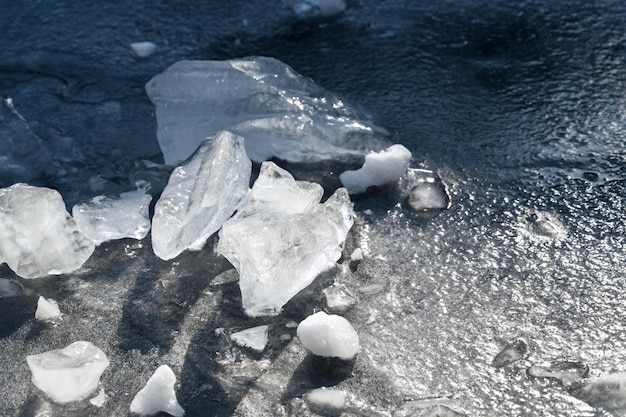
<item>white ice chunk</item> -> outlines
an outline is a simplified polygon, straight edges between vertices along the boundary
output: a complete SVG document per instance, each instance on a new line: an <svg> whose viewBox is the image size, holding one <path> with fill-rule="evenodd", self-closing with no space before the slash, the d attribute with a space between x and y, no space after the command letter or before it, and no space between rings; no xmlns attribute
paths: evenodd
<svg viewBox="0 0 626 417"><path fill-rule="evenodd" d="M353 295L350 292L344 285L336 283L322 291L324 296L326 306L328 310L333 313L341 314L346 312L356 305L358 303L358 299Z"/></svg>
<svg viewBox="0 0 626 417"><path fill-rule="evenodd" d="M301 76L288 66L274 58L252 57L225 61L180 61L149 81L146 86L147 94L155 105L158 128L157 136L166 164L172 165L189 157L206 137L225 129L245 137L245 148L250 159L259 162L275 157L294 162L311 162L336 159L362 158L369 150L380 150L387 145L387 132L373 124L367 116L315 84L312 80Z"/></svg>
<svg viewBox="0 0 626 417"><path fill-rule="evenodd" d="M349 322L345 318L335 315L329 315L322 311L309 316L300 323L297 329L297 334L304 346L314 354L319 356L330 357L335 357L346 360L349 360L355 357L359 350L359 339L355 330Z"/></svg>
<svg viewBox="0 0 626 417"><path fill-rule="evenodd" d="M450 199L445 186L437 174L433 171L422 169L415 169L409 168L407 171L407 179L409 190L409 197L408 202L410 207L416 211L441 210L449 208L450 204Z"/></svg>
<svg viewBox="0 0 626 417"><path fill-rule="evenodd" d="M274 315L279 313L283 305L315 279L320 273L333 267L341 255L342 246L348 231L353 223L351 202L345 189L340 188L324 204L315 204L312 208L308 202L311 195L297 196L304 188L293 187L284 187L285 176L279 176L275 187L267 186L263 192L263 196L268 196L264 203L252 197L236 216L225 223L220 232L217 252L225 256L235 267L240 275L239 282L244 309L249 316ZM280 202L288 200L288 196L294 200L289 208L280 209ZM309 191L317 195L316 187L308 186ZM261 170L264 175L275 169ZM271 178L260 178L263 184ZM285 192L284 196L268 197ZM272 200L277 201L276 205L267 203ZM307 203L295 201L300 198ZM250 194L255 195L255 188Z"/></svg>
<svg viewBox="0 0 626 417"><path fill-rule="evenodd" d="M345 407L346 399L345 393L342 391L334 389L319 388L310 391L303 396L312 411L320 413L330 412L331 413L338 413Z"/></svg>
<svg viewBox="0 0 626 417"><path fill-rule="evenodd" d="M297 16L301 18L326 17L334 16L344 12L346 9L346 3L342 0L296 0L292 7Z"/></svg>
<svg viewBox="0 0 626 417"><path fill-rule="evenodd" d="M75 205L72 210L72 214L80 231L97 245L107 241L125 238L143 239L150 229L149 208L152 197L142 192L126 193L119 198L114 197L98 196Z"/></svg>
<svg viewBox="0 0 626 417"><path fill-rule="evenodd" d="M109 364L107 357L101 350L89 342L83 341L77 341L62 349L50 351L25 357L32 374L32 381L34 385L45 393L56 402L63 403L82 400L90 395L98 386L100 377Z"/></svg>
<svg viewBox="0 0 626 417"><path fill-rule="evenodd" d="M79 268L93 253L95 245L81 233L66 209L60 194L55 190L18 183L10 187L0 189L0 259L7 263L16 274L24 278L34 278L71 272Z"/></svg>
<svg viewBox="0 0 626 417"><path fill-rule="evenodd" d="M364 164L360 169L353 171L346 171L339 176L342 183L348 190L349 194L357 194L365 192L369 186L380 186L397 181L405 174L412 156L411 152L402 145L396 144L380 152L372 152L366 155Z"/></svg>
<svg viewBox="0 0 626 417"><path fill-rule="evenodd" d="M148 41L138 42L129 44L133 50L137 55L138 57L145 58L150 56L156 51L157 45L153 43Z"/></svg>
<svg viewBox="0 0 626 417"><path fill-rule="evenodd" d="M144 387L136 395L133 399L130 406L130 412L143 416L153 415L163 411L175 417L181 417L185 414L184 410L178 402L174 388L176 381L175 375L171 368L167 365L161 365L149 379Z"/></svg>
<svg viewBox="0 0 626 417"><path fill-rule="evenodd" d="M247 347L258 352L262 352L266 347L268 340L268 335L269 325L262 325L234 333L230 335L231 340L240 346Z"/></svg>
<svg viewBox="0 0 626 417"><path fill-rule="evenodd" d="M57 321L61 316L60 310L56 301L52 299L47 299L42 296L40 296L38 300L37 308L35 314L35 318L40 321L53 322Z"/></svg>
<svg viewBox="0 0 626 417"><path fill-rule="evenodd" d="M214 138L206 139L188 163L176 168L172 173L168 183L155 207L155 211L152 222L152 242L154 253L163 260L173 259L185 250L200 250L210 236L219 229L222 225L233 213L248 191L251 172L251 163L246 155L242 138L226 131L221 131Z"/></svg>
<svg viewBox="0 0 626 417"><path fill-rule="evenodd" d="M103 388L101 388L99 394L94 397L89 399L89 402L96 407L100 407L104 406L104 405L108 399L108 397L105 392Z"/></svg>

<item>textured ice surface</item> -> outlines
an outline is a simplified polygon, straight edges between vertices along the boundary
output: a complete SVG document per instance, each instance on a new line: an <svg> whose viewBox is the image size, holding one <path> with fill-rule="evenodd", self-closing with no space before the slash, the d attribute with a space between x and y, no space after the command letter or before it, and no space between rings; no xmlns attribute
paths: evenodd
<svg viewBox="0 0 626 417"><path fill-rule="evenodd" d="M247 314L253 316L278 314L285 303L314 280L320 273L333 267L341 255L342 244L352 224L352 204L345 189L339 188L325 203L312 205L312 201L321 195L319 187L309 184L296 182L289 173L271 163L265 163L258 180L261 187L253 186L250 198L238 214L224 224L219 233L218 252L226 257L235 267L240 274L239 283L242 296L242 302ZM284 204L290 200L292 204Z"/></svg>
<svg viewBox="0 0 626 417"><path fill-rule="evenodd" d="M168 183L156 205L152 223L152 242L154 253L164 260L172 259L185 250L197 250L202 248L209 237L221 227L224 222L231 216L248 190L251 172L251 161L247 158L244 148L243 138L226 131L221 131L214 137L206 139L191 159L186 163L176 168L172 173Z"/></svg>
<svg viewBox="0 0 626 417"><path fill-rule="evenodd" d="M333 389L318 388L307 392L304 397L311 409L319 414L324 415L327 413L334 413L332 414L340 413L345 406L346 400L346 396L344 392L339 390Z"/></svg>
<svg viewBox="0 0 626 417"><path fill-rule="evenodd" d="M148 57L154 53L157 47L154 43L148 41L139 42L131 43L130 45L133 50L139 58L144 58Z"/></svg>
<svg viewBox="0 0 626 417"><path fill-rule="evenodd" d="M126 238L143 239L150 230L149 207L152 197L140 191L122 194L119 198L114 197L98 196L75 205L72 209L72 215L80 231L97 245L110 240Z"/></svg>
<svg viewBox="0 0 626 417"><path fill-rule="evenodd" d="M359 338L356 332L350 323L343 317L336 315L329 315L322 311L309 316L300 323L297 329L297 334L304 346L314 354L319 356L330 357L335 357L346 360L349 360L355 357L359 350Z"/></svg>
<svg viewBox="0 0 626 417"><path fill-rule="evenodd" d="M32 374L32 383L56 402L65 403L84 399L96 389L101 375L109 365L109 361L105 353L89 342L83 341L77 341L62 349L50 351L25 357Z"/></svg>
<svg viewBox="0 0 626 417"><path fill-rule="evenodd" d="M40 296L38 300L37 309L35 313L35 318L42 321L53 322L57 320L61 317L61 313L58 304L55 300L51 299L47 299L42 296Z"/></svg>
<svg viewBox="0 0 626 417"><path fill-rule="evenodd" d="M232 340L240 346L247 347L258 352L262 352L266 347L268 340L268 335L269 325L262 325L234 333L230 335L231 340Z"/></svg>
<svg viewBox="0 0 626 417"><path fill-rule="evenodd" d="M53 274L61 274L76 270L90 257L94 250L94 244L80 233L74 221L67 212L60 194L54 190L19 183L7 188L0 189L0 260L6 262L15 273L24 278L35 278Z"/></svg>
<svg viewBox="0 0 626 417"><path fill-rule="evenodd" d="M310 162L333 159L344 159L360 155L372 149L380 149L386 142L383 131L357 110L315 84L312 80L301 76L283 63L273 58L253 57L226 61L180 61L155 77L146 86L147 93L155 105L158 125L157 136L166 164L174 164L189 157L206 137L225 129L245 137L246 150L250 159L260 162L275 157L294 162Z"/></svg>
<svg viewBox="0 0 626 417"><path fill-rule="evenodd" d="M412 156L411 152L402 145L396 144L380 152L372 152L366 155L364 164L360 169L352 171L345 171L339 176L342 183L347 189L350 194L357 194L365 192L369 186L378 186L390 183L396 182L405 175Z"/></svg>
<svg viewBox="0 0 626 417"><path fill-rule="evenodd" d="M171 368L167 365L161 365L149 379L144 387L136 394L131 403L130 408L130 412L145 416L153 415L160 412L164 412L175 417L181 417L186 413L178 402L174 388L176 381L175 375Z"/></svg>

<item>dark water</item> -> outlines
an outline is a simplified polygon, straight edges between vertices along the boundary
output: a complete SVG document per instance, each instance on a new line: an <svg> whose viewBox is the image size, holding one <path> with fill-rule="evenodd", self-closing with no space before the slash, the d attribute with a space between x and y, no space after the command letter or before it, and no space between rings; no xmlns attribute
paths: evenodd
<svg viewBox="0 0 626 417"><path fill-rule="evenodd" d="M437 396L446 406L470 416L589 416L622 415L600 399L590 405L554 381L527 377L530 364L559 360L581 361L590 367L590 379L626 369L626 214L626 6L623 2L489 1L404 2L349 1L347 13L328 20L300 21L281 2L232 1L128 3L74 2L0 2L0 96L10 99L23 120L4 106L0 116L0 169L0 187L20 181L59 189L69 207L83 198L129 190L132 177L165 174L148 170L142 161L162 162L155 134L154 109L142 88L150 78L180 59L224 59L253 55L274 56L365 110L413 153L413 166L436 170L447 185L453 203L448 211L428 218L410 212L400 191L390 187L355 199L357 221L345 253L360 245L367 257L354 272L345 264L320 280L279 318L266 321L273 325L271 347L256 358L229 345L215 328L229 332L266 323L245 318L239 306L237 285L227 263L208 248L167 263L154 258L148 240L102 244L85 267L75 274L34 281L19 280L3 265L0 277L20 281L26 293L4 304L13 324L2 326L0 415L124 415L134 394L159 364L169 362L179 378L178 397L188 415L259 415L301 414L301 394L314 386L334 385L348 393L347 415L421 415L429 411L410 402ZM64 407L51 404L30 383L24 355L64 346L76 340L91 340L109 354L112 364L101 380L110 401L100 410L84 402ZM297 341L288 343L278 337L295 332L284 324L301 318L322 305L318 290L334 281L344 283L361 301L347 316L360 334L362 350L352 368L324 367L305 355ZM50 329L29 319L33 297L40 294L57 299L67 316L61 325ZM498 370L490 363L507 344L521 337L529 344L525 358ZM158 51L148 59L137 58L128 45L145 39L158 44ZM310 166L289 166L297 177L311 179Z"/></svg>

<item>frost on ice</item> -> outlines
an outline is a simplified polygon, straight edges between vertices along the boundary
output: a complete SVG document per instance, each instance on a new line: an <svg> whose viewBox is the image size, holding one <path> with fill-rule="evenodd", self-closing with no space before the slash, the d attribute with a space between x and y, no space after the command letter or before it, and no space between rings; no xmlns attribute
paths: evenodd
<svg viewBox="0 0 626 417"><path fill-rule="evenodd" d="M246 155L242 138L227 131L221 131L214 137L205 140L195 154L187 163L176 168L172 173L168 183L156 205L152 223L152 242L154 253L163 260L173 259L185 250L198 250L202 248L209 237L220 228L225 221L231 216L248 191L252 164Z"/></svg>
<svg viewBox="0 0 626 417"><path fill-rule="evenodd" d="M38 320L48 322L55 322L61 317L61 313L58 304L55 300L51 299L47 299L41 296L40 296L38 300L37 308L35 314L35 318Z"/></svg>
<svg viewBox="0 0 626 417"><path fill-rule="evenodd" d="M67 211L60 194L55 190L18 183L10 187L0 189L0 261L6 262L15 273L24 278L35 278L53 274L61 274L77 270L93 253L95 245L80 232L76 224Z"/></svg>
<svg viewBox="0 0 626 417"><path fill-rule="evenodd" d="M63 403L82 400L91 394L98 386L100 377L109 364L107 356L98 348L89 342L83 341L78 341L62 349L50 351L25 357L32 374L32 381L34 385L45 393L56 402Z"/></svg>
<svg viewBox="0 0 626 417"><path fill-rule="evenodd" d="M342 183L347 189L350 194L357 194L365 192L369 186L380 186L397 181L405 175L407 168L412 156L411 152L402 145L396 144L380 152L372 152L365 156L365 161L362 167L357 170L344 172L339 176Z"/></svg>
<svg viewBox="0 0 626 417"><path fill-rule="evenodd" d="M317 85L311 80L296 73L288 66L274 58L252 57L225 61L180 61L149 81L146 86L147 94L155 105L158 128L157 136L166 164L174 164L189 157L206 137L225 129L245 137L246 150L250 159L259 162L275 157L293 162L314 162L323 160L360 158L369 150L380 150L387 145L386 132L371 122L368 117Z"/></svg>
<svg viewBox="0 0 626 417"><path fill-rule="evenodd" d="M322 311L309 316L300 323L297 329L297 334L304 346L314 354L319 356L330 357L335 357L346 360L349 360L355 357L359 350L359 339L357 334L353 327L345 318L335 315L329 315Z"/></svg>
<svg viewBox="0 0 626 417"><path fill-rule="evenodd" d="M170 367L166 365L161 365L149 379L144 387L136 395L133 399L130 405L130 412L144 416L154 415L160 412L164 412L175 417L181 417L185 414L184 410L178 402L174 388L176 382L176 378L174 373Z"/></svg>
<svg viewBox="0 0 626 417"><path fill-rule="evenodd" d="M344 240L353 223L351 202L345 189L340 188L323 204L319 203L320 187L304 182L296 182L291 175L271 162L266 162L262 166L259 178L252 188L251 197L236 216L226 222L219 233L218 252L226 257L235 267L240 275L239 282L243 306L248 316L277 315L284 304L309 284L322 272L331 268L340 257Z"/></svg>
<svg viewBox="0 0 626 417"><path fill-rule="evenodd" d="M240 346L247 347L257 352L262 352L266 347L268 340L268 335L269 325L263 325L252 328L243 330L230 335L231 340Z"/></svg>

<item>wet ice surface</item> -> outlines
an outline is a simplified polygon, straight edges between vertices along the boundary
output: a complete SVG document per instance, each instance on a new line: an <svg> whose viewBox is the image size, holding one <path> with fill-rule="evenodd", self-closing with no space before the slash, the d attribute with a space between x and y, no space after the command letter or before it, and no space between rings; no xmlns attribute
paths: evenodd
<svg viewBox="0 0 626 417"><path fill-rule="evenodd" d="M3 109L0 132L18 131L46 150L41 156L10 154L17 163L0 167L3 188L18 180L59 189L68 207L99 194L116 195L130 188L129 176L154 174L142 160L161 162L152 107L143 90L144 83L179 59L221 59L263 54L279 58L320 85L367 109L392 136L412 152L414 165L438 172L451 198L450 209L435 214L410 211L405 196L392 187L367 193L355 201L357 220L346 245L343 263L277 317L266 354L253 357L214 332L217 327L231 332L263 324L246 318L241 310L236 273L212 251L212 240L203 250L166 263L154 258L149 240L105 242L77 273L30 281L20 280L4 265L0 277L17 281L25 291L3 284L2 315L0 347L2 363L0 408L10 415L125 415L132 399L159 364L168 362L178 377L177 396L188 416L214 410L214 415L270 415L311 413L301 397L311 389L330 385L346 393L345 415L426 415L437 408L471 416L615 416L625 412L612 409L621 385L579 396L555 379L529 377L526 370L536 364L572 361L589 366L589 381L626 371L625 242L624 202L625 154L624 72L626 11L622 2L569 3L539 1L459 1L425 7L418 2L349 2L346 12L332 20L301 23L288 8L267 7L267 2L191 3L146 8L134 3L121 8L87 2L74 5L9 4L1 16L6 33L0 40L0 88L29 126ZM52 405L32 384L22 357L66 345L68 340L89 340L104 350L112 363L101 379L109 399L101 409L85 401L64 406ZM325 304L320 292L335 280L360 301L345 314L359 334L361 350L350 370L309 357L286 322L299 321ZM33 319L38 295L57 300L65 318L58 327L41 326ZM529 344L525 357L499 369L491 366L496 355L521 336ZM149 59L139 59L127 45L139 39L150 39L160 47ZM314 181L320 167L290 166L296 178ZM356 265L346 263L358 246L365 257ZM98 31L88 25L100 7Z"/></svg>

